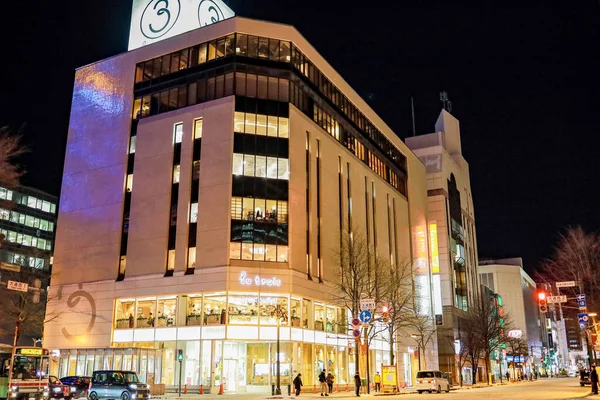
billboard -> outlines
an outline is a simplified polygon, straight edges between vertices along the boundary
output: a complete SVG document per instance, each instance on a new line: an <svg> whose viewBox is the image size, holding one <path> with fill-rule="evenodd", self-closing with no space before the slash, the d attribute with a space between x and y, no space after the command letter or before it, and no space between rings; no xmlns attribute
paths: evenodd
<svg viewBox="0 0 600 400"><path fill-rule="evenodd" d="M233 17L235 13L221 0L133 0L132 14L128 50L132 50L150 44L214 23Z"/></svg>

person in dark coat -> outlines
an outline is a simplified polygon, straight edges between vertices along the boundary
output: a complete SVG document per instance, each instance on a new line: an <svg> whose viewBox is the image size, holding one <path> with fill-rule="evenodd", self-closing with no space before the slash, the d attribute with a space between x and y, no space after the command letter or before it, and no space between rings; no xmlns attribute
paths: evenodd
<svg viewBox="0 0 600 400"><path fill-rule="evenodd" d="M354 377L355 385L356 396L359 397L360 397L360 392L361 384L362 384L360 376L358 372L357 372Z"/></svg>
<svg viewBox="0 0 600 400"><path fill-rule="evenodd" d="M299 396L301 391L301 388L303 385L301 378L301 373L298 373L298 374L294 380L293 379L293 384L296 392L296 396Z"/></svg>
<svg viewBox="0 0 600 400"><path fill-rule="evenodd" d="M598 394L598 375L595 364L592 364L591 368L590 379L592 387L592 393L594 394Z"/></svg>

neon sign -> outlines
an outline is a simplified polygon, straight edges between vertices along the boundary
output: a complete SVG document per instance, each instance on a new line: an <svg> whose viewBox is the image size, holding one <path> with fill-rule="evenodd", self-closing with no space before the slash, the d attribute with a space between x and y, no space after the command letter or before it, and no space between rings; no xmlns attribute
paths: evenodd
<svg viewBox="0 0 600 400"><path fill-rule="evenodd" d="M254 282L254 285L259 286L281 287L282 283L281 279L275 277L269 278L263 278L257 275L252 279L247 275L246 271L242 271L239 276L239 281L242 285L251 286Z"/></svg>

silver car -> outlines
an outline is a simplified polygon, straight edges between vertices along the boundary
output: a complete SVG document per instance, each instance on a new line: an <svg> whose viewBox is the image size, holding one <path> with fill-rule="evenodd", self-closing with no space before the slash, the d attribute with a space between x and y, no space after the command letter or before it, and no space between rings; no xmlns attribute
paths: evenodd
<svg viewBox="0 0 600 400"><path fill-rule="evenodd" d="M116 400L150 399L150 391L148 385L139 381L137 374L131 371L108 370L104 371L94 371L88 393L89 400L109 399Z"/></svg>

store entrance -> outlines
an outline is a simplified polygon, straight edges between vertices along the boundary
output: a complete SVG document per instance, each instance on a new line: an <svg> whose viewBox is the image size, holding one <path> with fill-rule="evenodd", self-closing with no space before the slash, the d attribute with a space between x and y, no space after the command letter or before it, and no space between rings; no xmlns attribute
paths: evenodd
<svg viewBox="0 0 600 400"><path fill-rule="evenodd" d="M237 384L239 380L238 373L238 361L233 359L225 359L223 367L223 376L225 380L224 382L225 386L225 391L228 393L233 393L238 391L238 386Z"/></svg>

